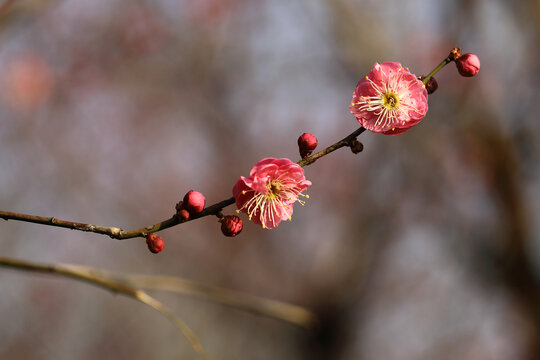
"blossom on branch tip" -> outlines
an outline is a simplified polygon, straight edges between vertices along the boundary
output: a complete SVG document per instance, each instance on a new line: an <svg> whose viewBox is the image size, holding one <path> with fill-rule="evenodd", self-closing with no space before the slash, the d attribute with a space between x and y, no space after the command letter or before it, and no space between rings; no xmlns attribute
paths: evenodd
<svg viewBox="0 0 540 360"><path fill-rule="evenodd" d="M395 62L386 62L381 64L375 63L374 67L368 75L359 81L353 95L350 107L350 111L364 128L373 132L389 135L396 135L404 132L420 122L427 112L428 108L427 99L428 101L427 91L423 83L399 63Z"/></svg>
<svg viewBox="0 0 540 360"><path fill-rule="evenodd" d="M246 213L253 222L265 228L271 229L277 227L282 220L291 219L294 203L298 201L303 206L305 202L298 197L302 196L308 198L308 195L302 194L312 183L305 179L303 168L288 159L263 158L251 169L249 177L241 177L233 188L233 194L238 208L237 212Z"/></svg>
<svg viewBox="0 0 540 360"><path fill-rule="evenodd" d="M470 77L475 76L478 72L480 68L480 61L478 57L474 54L470 53L462 54L456 61L455 60L458 71L462 76L466 77Z"/></svg>

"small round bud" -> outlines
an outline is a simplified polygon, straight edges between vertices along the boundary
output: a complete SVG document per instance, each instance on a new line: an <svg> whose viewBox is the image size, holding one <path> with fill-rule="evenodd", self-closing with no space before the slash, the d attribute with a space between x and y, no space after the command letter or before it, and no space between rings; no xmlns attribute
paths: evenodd
<svg viewBox="0 0 540 360"><path fill-rule="evenodd" d="M318 142L316 138L313 134L308 133L304 133L298 138L298 142L299 150L301 158L305 158L305 157L310 155L317 146Z"/></svg>
<svg viewBox="0 0 540 360"><path fill-rule="evenodd" d="M160 252L163 250L164 246L164 242L162 238L153 233L149 233L146 238L146 242L150 251L155 254Z"/></svg>
<svg viewBox="0 0 540 360"><path fill-rule="evenodd" d="M434 92L438 89L438 84L435 78L433 76L429 78L429 79L425 85L426 89L428 94L432 94ZM419 76L419 80L424 81L422 80L426 77L422 75L423 76Z"/></svg>
<svg viewBox="0 0 540 360"><path fill-rule="evenodd" d="M202 193L191 190L184 196L183 203L183 207L191 214L197 214L201 212L204 208L205 204L205 198Z"/></svg>
<svg viewBox="0 0 540 360"><path fill-rule="evenodd" d="M177 203L175 207L176 211L178 212L183 209L184 209L183 205L183 201L181 201Z"/></svg>
<svg viewBox="0 0 540 360"><path fill-rule="evenodd" d="M355 138L349 142L350 150L355 154L359 153L364 150L363 149L364 147L362 143L360 142Z"/></svg>
<svg viewBox="0 0 540 360"><path fill-rule="evenodd" d="M233 237L240 233L243 229L243 225L242 221L239 217L234 215L232 216L228 215L230 216L225 216L221 219L220 220L222 233L226 236Z"/></svg>
<svg viewBox="0 0 540 360"><path fill-rule="evenodd" d="M456 64L458 71L462 76L467 77L475 76L478 72L480 68L480 60L475 54L469 53L464 54L456 60Z"/></svg>
<svg viewBox="0 0 540 360"><path fill-rule="evenodd" d="M190 214L187 210L182 208L178 212L177 210L177 215L180 221L184 222L190 219Z"/></svg>

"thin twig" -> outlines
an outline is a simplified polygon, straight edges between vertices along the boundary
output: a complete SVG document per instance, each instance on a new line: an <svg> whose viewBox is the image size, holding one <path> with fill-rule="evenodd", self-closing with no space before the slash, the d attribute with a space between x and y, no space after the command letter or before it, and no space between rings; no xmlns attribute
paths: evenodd
<svg viewBox="0 0 540 360"><path fill-rule="evenodd" d="M142 289L173 292L198 298L275 319L308 329L314 328L318 324L317 316L312 312L300 306L263 298L244 293L192 281L178 277L170 276L142 275L110 272L95 268L77 265L63 264L43 265L4 257L0 257L0 266L43 272L55 273L93 283L114 291L118 292L118 286L131 290ZM112 289L110 284L115 284ZM129 296L135 296L132 292Z"/></svg>
<svg viewBox="0 0 540 360"><path fill-rule="evenodd" d="M194 350L205 360L209 360L208 355L202 345L193 331L177 316L170 309L154 298L150 296L146 293L142 291L136 291L135 298L141 302L151 307L165 316L178 327L183 334L188 340L191 344Z"/></svg>
<svg viewBox="0 0 540 360"><path fill-rule="evenodd" d="M59 219L52 217L45 217L5 211L0 211L0 218L6 220L14 220L34 223L57 227L69 228L68 229L107 235L111 238L121 240L138 237L145 237L148 233L160 231L187 221L182 221L175 215L168 219L147 227L134 230L126 231L117 227L109 227L69 221ZM222 201L205 208L201 213L192 215L188 221L211 215L215 215L225 207L235 202L234 197Z"/></svg>
<svg viewBox="0 0 540 360"><path fill-rule="evenodd" d="M350 146L352 140L354 139L367 129L361 127L356 130L341 140L326 148L299 161L298 164L303 167L310 165L318 159L338 149L343 147Z"/></svg>
<svg viewBox="0 0 540 360"><path fill-rule="evenodd" d="M97 269L81 267L72 265L50 264L41 264L15 259L4 257L0 257L0 266L36 272L42 272L55 274L86 282L104 288L113 292L122 294L135 299L149 306L159 312L173 322L174 324L188 340L196 352L205 360L209 358L201 343L191 329L167 307L143 291L118 281L113 280L111 277L105 276Z"/></svg>
<svg viewBox="0 0 540 360"><path fill-rule="evenodd" d="M149 233L154 233L177 225L187 221L180 220L175 214L170 218L149 226L134 230L127 231L117 227L111 227L95 225L58 219L53 217L47 217L4 211L0 211L0 218L6 220L14 220L58 227L69 228L69 229L106 235L114 239L123 240L138 237L144 237ZM310 165L318 159L340 148L351 145L351 141L363 132L365 128L361 127L343 139L316 153L301 160L297 163L303 167ZM234 196L207 207L199 214L191 215L189 221L204 217L210 215L216 215L224 208L233 204L235 201Z"/></svg>
<svg viewBox="0 0 540 360"><path fill-rule="evenodd" d="M142 289L174 292L207 300L220 304L272 318L308 329L314 328L318 323L317 316L312 312L300 306L254 296L252 295L218 287L199 283L177 277L169 276L133 275L120 275L125 283Z"/></svg>

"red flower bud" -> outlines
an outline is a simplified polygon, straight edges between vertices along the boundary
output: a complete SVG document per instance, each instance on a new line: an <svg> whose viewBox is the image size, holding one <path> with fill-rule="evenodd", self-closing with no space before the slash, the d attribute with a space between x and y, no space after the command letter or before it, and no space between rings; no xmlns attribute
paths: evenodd
<svg viewBox="0 0 540 360"><path fill-rule="evenodd" d="M434 92L438 89L438 84L435 78L435 77L432 76L427 82L425 86L428 93L428 94L432 94Z"/></svg>
<svg viewBox="0 0 540 360"><path fill-rule="evenodd" d="M426 89L428 94L432 94L434 92L438 89L438 84L435 78L433 76L429 78L429 79L425 85ZM424 76L419 76L419 80L424 81L422 80L426 77Z"/></svg>
<svg viewBox="0 0 540 360"><path fill-rule="evenodd" d="M190 214L187 210L182 208L178 212L177 210L177 215L180 221L184 222L185 221L189 220L190 216Z"/></svg>
<svg viewBox="0 0 540 360"><path fill-rule="evenodd" d="M148 246L148 249L153 253L158 253L162 251L164 247L164 242L162 238L153 233L149 233L146 238L146 242Z"/></svg>
<svg viewBox="0 0 540 360"><path fill-rule="evenodd" d="M205 198L202 193L191 190L184 196L183 203L183 207L191 214L197 214L201 212L204 208L205 204Z"/></svg>
<svg viewBox="0 0 540 360"><path fill-rule="evenodd" d="M298 138L298 142L299 150L301 158L305 158L305 157L310 155L317 146L318 143L316 137L312 134L308 133L304 133Z"/></svg>
<svg viewBox="0 0 540 360"><path fill-rule="evenodd" d="M355 154L362 152L364 147L362 143L360 142L355 138L349 142L349 146L350 146L352 152Z"/></svg>
<svg viewBox="0 0 540 360"><path fill-rule="evenodd" d="M177 203L175 207L176 211L178 212L183 209L184 209L183 205L183 201L181 201Z"/></svg>
<svg viewBox="0 0 540 360"><path fill-rule="evenodd" d="M480 60L475 54L469 53L464 54L455 61L459 73L463 76L468 77L475 76L478 72L480 68Z"/></svg>
<svg viewBox="0 0 540 360"><path fill-rule="evenodd" d="M243 224L241 219L237 216L226 216L221 219L220 218L221 225L221 229L224 235L226 236L233 237L240 233L241 232L243 228Z"/></svg>

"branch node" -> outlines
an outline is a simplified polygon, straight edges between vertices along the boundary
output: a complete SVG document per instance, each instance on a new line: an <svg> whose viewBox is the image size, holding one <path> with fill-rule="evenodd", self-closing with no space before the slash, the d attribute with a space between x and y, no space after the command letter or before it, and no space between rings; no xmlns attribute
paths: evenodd
<svg viewBox="0 0 540 360"><path fill-rule="evenodd" d="M356 154L362 152L364 147L362 143L357 140L357 138L353 138L349 140L348 145L353 153Z"/></svg>
<svg viewBox="0 0 540 360"><path fill-rule="evenodd" d="M116 236L120 236L123 231L121 228L113 227L111 227L110 230L111 235Z"/></svg>

